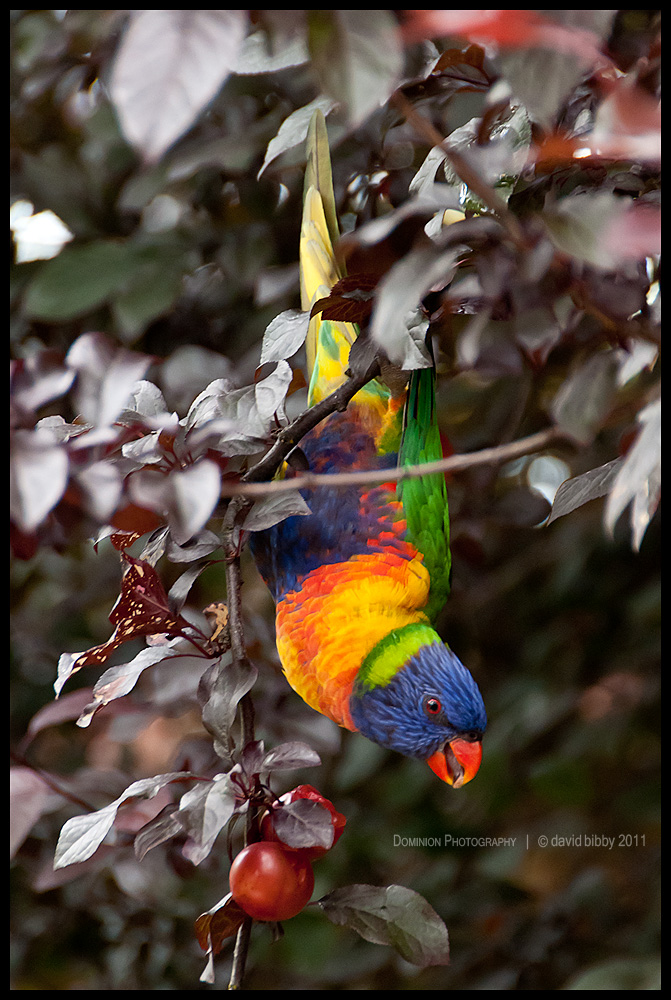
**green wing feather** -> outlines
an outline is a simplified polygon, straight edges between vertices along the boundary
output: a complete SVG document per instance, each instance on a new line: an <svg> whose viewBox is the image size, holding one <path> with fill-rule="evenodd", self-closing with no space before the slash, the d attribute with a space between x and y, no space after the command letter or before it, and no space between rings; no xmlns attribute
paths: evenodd
<svg viewBox="0 0 671 1000"><path fill-rule="evenodd" d="M427 616L433 621L442 608L449 593L451 565L449 515L445 478L441 472L400 481L397 488L397 496L401 499L407 523L407 537L422 555L431 580L431 590ZM443 457L442 447L436 414L435 393L435 371L432 367L414 371L410 380L398 466L410 466L438 460Z"/></svg>

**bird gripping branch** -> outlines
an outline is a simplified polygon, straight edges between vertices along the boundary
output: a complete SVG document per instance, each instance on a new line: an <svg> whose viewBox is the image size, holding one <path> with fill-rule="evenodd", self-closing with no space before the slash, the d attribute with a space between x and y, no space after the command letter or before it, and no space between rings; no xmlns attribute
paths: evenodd
<svg viewBox="0 0 671 1000"><path fill-rule="evenodd" d="M315 710L387 748L425 761L440 778L457 788L471 780L479 768L487 713L473 676L432 627L450 591L449 517L444 475L436 474L373 486L304 491L311 514L290 517L269 529L252 535L251 546L258 567L275 600L277 647L284 672L293 689ZM435 370L423 367L392 381L373 378L355 395L345 411L332 413L300 441L311 471L324 473L363 469L385 469L431 461L442 457L435 402ZM327 296L343 276L334 250L339 234L326 128L322 113L316 113L310 126L300 247L301 298L304 311ZM360 332L355 324L323 317L320 311L311 318L306 347L309 385L308 402L312 406L346 382L350 350Z"/></svg>

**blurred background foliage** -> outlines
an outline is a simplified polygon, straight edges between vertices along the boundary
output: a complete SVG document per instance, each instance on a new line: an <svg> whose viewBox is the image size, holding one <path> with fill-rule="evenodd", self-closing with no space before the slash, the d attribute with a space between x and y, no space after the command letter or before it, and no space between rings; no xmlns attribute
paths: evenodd
<svg viewBox="0 0 671 1000"><path fill-rule="evenodd" d="M278 672L270 598L245 552L243 594L250 656L260 671L254 694L258 736L269 744L302 738L321 753L321 768L286 778L314 783L349 818L344 837L316 867L316 896L354 882L407 885L424 895L450 928L451 966L417 970L389 949L366 943L310 907L286 925L281 941L255 927L246 989L659 989L659 568L659 515L653 517L636 552L625 515L610 534L604 527L604 501L596 498L547 526L551 487L622 455L655 388L659 361L580 417L581 441L548 449L540 471L531 457L501 468L483 467L450 476L455 586L440 627L484 690L490 723L478 778L458 793L439 785L428 770L337 729L298 701ZM405 97L444 135L493 112L502 73L529 72L547 103L534 118L533 135L548 154L506 190L510 209L522 219L572 191L611 191L656 199L658 172L651 160L602 162L550 156L555 124L575 138L605 98L593 76L564 82L555 53L538 66L528 48L506 49L483 65L471 57L430 75L425 67L452 47L468 50L464 38L408 43L392 81L393 49L364 73L352 39L361 36L364 55L400 12L249 11L251 29L279 42L280 69L232 72L185 133L157 152L125 138L111 78L128 11L11 11L11 189L13 246L10 354L17 365L43 354L60 359L83 332L100 331L117 344L151 357L150 377L179 416L214 377L245 386L254 380L264 329L280 311L297 306L297 254L303 163L302 145L284 144L273 158L267 149L291 114L325 93L340 105L329 118L337 198L348 229L402 203L431 146L381 97L402 77ZM105 641L119 584L119 555L107 541L92 547L93 527L66 495L38 527L13 526L10 722L13 802L11 889L12 989L198 989L204 959L193 933L193 920L227 892L228 858L224 836L200 867L185 861L175 840L136 861L129 838L150 817L143 803L125 813L116 838L75 869L52 870L54 844L65 818L112 801L133 779L183 768L206 774L217 763L200 717L194 679L155 668L126 699L109 704L85 730L73 723L89 699L92 681L84 670L68 683L68 698L52 702L58 655ZM450 315L440 328L440 419L455 451L475 450L538 430L562 413L556 396L598 355L605 344L656 343L655 266L607 268L580 271L580 317L544 331L531 295L506 315L494 312L475 346L463 315ZM603 43L619 75L658 97L658 11L540 12L609 16ZM479 256L479 292L492 282L491 304L501 305L501 288L527 289L533 278L502 272L505 254L492 245ZM222 563L203 571L188 597L195 611L226 596ZM35 251L26 223L47 211L67 229L53 225ZM77 416L68 397L40 407L38 415ZM226 988L230 948L216 960L216 987ZM577 282L546 291L553 306L568 292L575 307ZM184 568L165 560L158 566L167 588ZM286 410L298 413L304 400L298 375ZM316 15L371 15L354 25ZM482 837L509 840L509 846L477 846ZM441 846L412 846L413 838L431 838Z"/></svg>

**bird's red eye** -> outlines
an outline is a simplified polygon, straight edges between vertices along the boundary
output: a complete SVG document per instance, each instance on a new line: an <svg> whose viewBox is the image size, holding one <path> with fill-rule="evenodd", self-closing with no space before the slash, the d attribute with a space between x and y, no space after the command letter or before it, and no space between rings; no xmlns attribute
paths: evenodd
<svg viewBox="0 0 671 1000"><path fill-rule="evenodd" d="M424 702L424 709L427 715L435 716L441 713L442 709L442 705L439 699L433 696L428 696Z"/></svg>

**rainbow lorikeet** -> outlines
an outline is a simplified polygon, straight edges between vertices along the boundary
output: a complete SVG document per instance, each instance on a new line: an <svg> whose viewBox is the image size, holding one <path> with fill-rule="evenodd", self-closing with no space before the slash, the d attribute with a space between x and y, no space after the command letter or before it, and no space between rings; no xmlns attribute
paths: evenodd
<svg viewBox="0 0 671 1000"><path fill-rule="evenodd" d="M277 648L288 682L308 704L340 725L402 754L425 760L440 778L458 788L478 772L486 714L481 694L472 676L431 626L450 590L449 520L444 476L440 473L362 487L320 488L304 492L311 514L291 517L252 537L251 546L257 565L276 602ZM435 409L435 371L425 367L403 376L401 389L374 378L354 396L345 412L334 412L303 438L300 445L312 471L322 473L364 469L382 470L441 458L442 451ZM342 278L334 252L338 230L324 117L316 115L310 128L300 251L302 308L308 310ZM311 406L345 382L350 348L359 333L355 324L323 319L319 313L311 319L306 348Z"/></svg>

